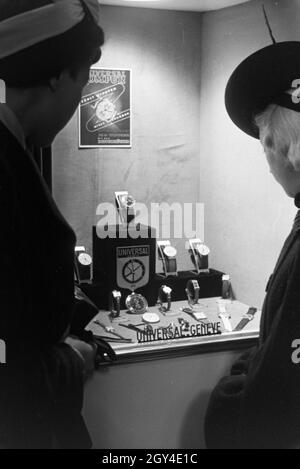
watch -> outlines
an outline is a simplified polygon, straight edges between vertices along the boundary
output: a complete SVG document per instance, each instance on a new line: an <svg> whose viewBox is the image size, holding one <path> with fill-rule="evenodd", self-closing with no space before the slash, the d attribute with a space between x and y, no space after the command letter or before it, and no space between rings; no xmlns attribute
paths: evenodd
<svg viewBox="0 0 300 469"><path fill-rule="evenodd" d="M116 318L120 316L121 298L121 292L115 290L111 292L109 300L109 307L111 315L111 317Z"/></svg>
<svg viewBox="0 0 300 469"><path fill-rule="evenodd" d="M163 250L164 258L166 266L166 273L169 274L176 274L177 272L177 259L176 261L177 249L172 246L165 246Z"/></svg>
<svg viewBox="0 0 300 469"><path fill-rule="evenodd" d="M219 317L222 320L224 328L226 332L231 332L233 331L229 316L225 314L221 313L220 312Z"/></svg>
<svg viewBox="0 0 300 469"><path fill-rule="evenodd" d="M135 217L134 207L136 203L136 201L133 196L129 195L127 191L124 191L120 192L115 192L115 197L116 203L120 218L122 224L129 224Z"/></svg>
<svg viewBox="0 0 300 469"><path fill-rule="evenodd" d="M196 251L198 255L198 266L200 270L207 270L209 265L208 262L208 257L210 253L210 249L207 246L202 243L203 244L197 245Z"/></svg>
<svg viewBox="0 0 300 469"><path fill-rule="evenodd" d="M257 308L251 307L250 307L248 311L244 316L242 320L241 320L234 330L235 331L241 331L247 324L253 320L255 315L257 311Z"/></svg>
<svg viewBox="0 0 300 469"><path fill-rule="evenodd" d="M129 209L134 207L136 203L136 201L133 196L129 195L124 195L120 197L120 201L123 207Z"/></svg>
<svg viewBox="0 0 300 469"><path fill-rule="evenodd" d="M185 290L188 300L189 305L192 307L197 304L199 300L199 296L200 288L199 284L197 280L189 280L187 283L186 289Z"/></svg>
<svg viewBox="0 0 300 469"><path fill-rule="evenodd" d="M165 313L171 310L171 297L172 289L169 287L165 285L164 285L160 287L158 295L158 300L159 308L160 312ZM163 304L166 303L166 306Z"/></svg>
<svg viewBox="0 0 300 469"><path fill-rule="evenodd" d="M79 283L83 282L81 281L86 281L91 280L91 276L92 274L91 270L92 264L92 259L91 255L86 252L85 247L83 247L79 246L75 248L75 280Z"/></svg>
<svg viewBox="0 0 300 469"><path fill-rule="evenodd" d="M133 292L126 298L125 303L128 310L131 314L145 314L148 309L148 303L146 299L141 295Z"/></svg>
<svg viewBox="0 0 300 469"><path fill-rule="evenodd" d="M78 255L78 261L81 265L86 266L90 266L92 264L92 260L91 256L87 253L83 252Z"/></svg>
<svg viewBox="0 0 300 469"><path fill-rule="evenodd" d="M226 332L232 332L233 330L232 325L230 320L231 316L231 314L227 312L225 304L222 302L220 302L218 306L219 310L219 318L222 320L224 328Z"/></svg>

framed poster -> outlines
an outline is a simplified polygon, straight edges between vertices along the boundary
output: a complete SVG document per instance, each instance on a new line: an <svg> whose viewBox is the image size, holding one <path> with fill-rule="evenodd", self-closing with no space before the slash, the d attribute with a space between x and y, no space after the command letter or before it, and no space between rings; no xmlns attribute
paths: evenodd
<svg viewBox="0 0 300 469"><path fill-rule="evenodd" d="M131 88L131 70L100 68L92 67L90 71L90 76L89 81L84 88L79 108L79 148L97 148L101 147L124 148L131 148L132 141Z"/></svg>

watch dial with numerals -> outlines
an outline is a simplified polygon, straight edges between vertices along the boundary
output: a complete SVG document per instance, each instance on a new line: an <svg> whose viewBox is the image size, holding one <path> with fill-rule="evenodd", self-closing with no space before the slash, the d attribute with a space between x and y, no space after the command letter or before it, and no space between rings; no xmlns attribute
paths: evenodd
<svg viewBox="0 0 300 469"><path fill-rule="evenodd" d="M125 195L121 197L120 200L123 206L123 207L130 208L134 207L136 203L136 201L133 196L129 195Z"/></svg>
<svg viewBox="0 0 300 469"><path fill-rule="evenodd" d="M140 314L144 314L148 309L148 303L146 299L141 295L133 293L134 294L129 295L126 300L126 305L129 311L133 313Z"/></svg>
<svg viewBox="0 0 300 469"><path fill-rule="evenodd" d="M198 251L201 256L205 256L209 255L210 251L210 249L206 246L203 244L199 246L198 247Z"/></svg>
<svg viewBox="0 0 300 469"><path fill-rule="evenodd" d="M165 286L163 287L162 288L162 292L167 295L170 295L172 293L172 289L170 287L166 286Z"/></svg>
<svg viewBox="0 0 300 469"><path fill-rule="evenodd" d="M90 255L86 253L81 253L80 255L79 253L78 259L79 263L85 266L88 266L92 264L92 259Z"/></svg>
<svg viewBox="0 0 300 469"><path fill-rule="evenodd" d="M163 251L165 255L169 258L176 257L177 253L176 247L175 249L173 246L166 246Z"/></svg>

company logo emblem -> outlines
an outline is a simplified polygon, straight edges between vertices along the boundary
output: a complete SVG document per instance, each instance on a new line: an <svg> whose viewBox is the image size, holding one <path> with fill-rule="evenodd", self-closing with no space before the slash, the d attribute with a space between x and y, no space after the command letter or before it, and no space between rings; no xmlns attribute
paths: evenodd
<svg viewBox="0 0 300 469"><path fill-rule="evenodd" d="M148 245L142 246L118 247L116 259L117 261L117 283L120 288L128 289L133 291L143 286L147 285L149 281L150 260L150 248Z"/></svg>

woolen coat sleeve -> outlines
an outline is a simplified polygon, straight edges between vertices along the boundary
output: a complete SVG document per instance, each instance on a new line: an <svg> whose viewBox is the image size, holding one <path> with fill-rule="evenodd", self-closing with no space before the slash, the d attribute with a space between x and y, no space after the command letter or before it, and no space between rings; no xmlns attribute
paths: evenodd
<svg viewBox="0 0 300 469"><path fill-rule="evenodd" d="M223 379L212 393L206 416L205 427L207 446L211 448L294 448L300 445L300 364L296 364L292 359L294 341L300 338L300 240L299 235L295 242L294 254L287 273L288 278L280 307L274 314L274 318L266 340L257 349L252 351L242 366L234 366L232 375Z"/></svg>
<svg viewBox="0 0 300 469"><path fill-rule="evenodd" d="M73 269L75 236L73 231L61 215L46 187L33 160L20 146L9 132L0 123L0 257L1 261L0 276L0 339L5 340L7 348L7 364L0 366L0 447L9 448L47 448L52 446L53 434L61 448L86 448L92 445L81 415L83 396L83 362L73 348L59 342L72 319L74 304L74 277Z"/></svg>
<svg viewBox="0 0 300 469"><path fill-rule="evenodd" d="M1 212L0 239L1 268L0 273L0 297L1 301L0 332L8 342L8 349L12 343L13 348L23 342L28 347L35 346L39 348L51 346L60 340L71 321L74 307L74 276L73 271L75 234L59 211L46 186L33 160L17 143L7 130L0 126L0 207Z"/></svg>

